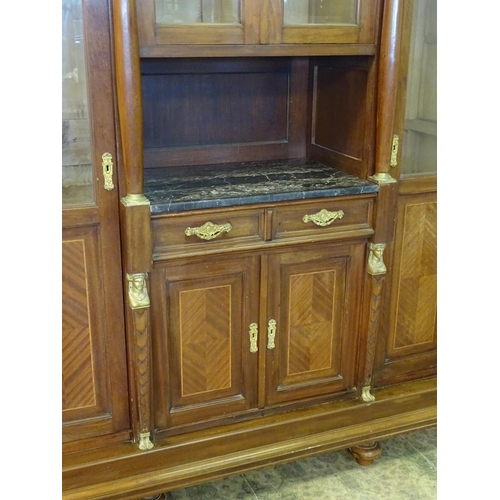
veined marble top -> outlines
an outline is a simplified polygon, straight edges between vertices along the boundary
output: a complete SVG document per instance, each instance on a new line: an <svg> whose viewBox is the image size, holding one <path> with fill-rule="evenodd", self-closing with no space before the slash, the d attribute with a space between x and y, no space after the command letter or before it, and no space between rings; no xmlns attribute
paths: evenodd
<svg viewBox="0 0 500 500"><path fill-rule="evenodd" d="M281 201L288 201L371 193L378 193L378 185L345 173L336 169L306 158L287 160L276 160L197 166L159 168L145 169L144 195L151 201L151 213L158 213Z"/></svg>

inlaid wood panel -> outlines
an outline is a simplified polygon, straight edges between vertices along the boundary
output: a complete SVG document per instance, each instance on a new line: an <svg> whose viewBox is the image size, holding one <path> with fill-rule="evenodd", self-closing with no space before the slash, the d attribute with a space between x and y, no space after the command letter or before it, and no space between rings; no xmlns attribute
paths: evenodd
<svg viewBox="0 0 500 500"><path fill-rule="evenodd" d="M62 315L63 328L62 345L63 399L62 404L63 410L92 406L96 405L93 359L91 337L91 323L87 282L88 271L87 266L84 239L63 242L62 249L62 259L64 263L64 278L62 288Z"/></svg>
<svg viewBox="0 0 500 500"><path fill-rule="evenodd" d="M224 285L215 287L181 291L179 295L179 333L181 380L181 396L183 397L231 388L232 383L231 376L231 285Z"/></svg>
<svg viewBox="0 0 500 500"><path fill-rule="evenodd" d="M289 354L287 358L287 377L315 372L326 369L333 368L333 344L338 343L338 328L335 329L334 306L336 275L337 269L332 269L318 272L293 275L289 277L289 302L288 306L289 316L289 328L287 341Z"/></svg>
<svg viewBox="0 0 500 500"><path fill-rule="evenodd" d="M156 386L162 389L156 393L156 426L168 431L176 427L212 421L236 414L240 414L255 406L257 354L250 352L249 325L258 322L258 304L259 260L256 256L179 265L170 264L158 266L152 273L152 304L154 328L154 351L157 355L154 361L154 374Z"/></svg>
<svg viewBox="0 0 500 500"><path fill-rule="evenodd" d="M388 356L395 357L419 350L435 349L436 345L437 283L437 203L429 200L429 196L401 197L398 217L399 227L397 257L394 271L393 294L394 317L389 341Z"/></svg>
<svg viewBox="0 0 500 500"><path fill-rule="evenodd" d="M356 302L359 298L361 261L363 252L361 244L325 249L285 253L269 256L270 282L274 284L269 293L269 317L277 320L277 331L274 349L268 349L268 368L267 403L271 404L333 394L351 388L354 380L357 334Z"/></svg>
<svg viewBox="0 0 500 500"><path fill-rule="evenodd" d="M109 398L106 380L108 373L105 361L106 346L104 334L104 318L99 313L98 307L102 291L96 271L100 269L97 251L98 247L97 227L93 226L63 231L62 256L62 397L63 422L68 423L76 420L100 417L109 422L104 426L111 425L109 412L111 404Z"/></svg>
<svg viewBox="0 0 500 500"><path fill-rule="evenodd" d="M437 363L437 210L436 193L417 193L399 196L395 239L387 254L388 273L386 283L385 300L381 314L379 337L374 374L375 386L426 376L435 375Z"/></svg>

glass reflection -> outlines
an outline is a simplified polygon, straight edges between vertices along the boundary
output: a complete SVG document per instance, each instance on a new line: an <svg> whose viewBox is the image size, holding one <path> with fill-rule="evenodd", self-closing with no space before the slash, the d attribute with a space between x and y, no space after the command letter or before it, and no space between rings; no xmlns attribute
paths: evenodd
<svg viewBox="0 0 500 500"><path fill-rule="evenodd" d="M92 203L94 198L93 188L92 153L88 105L83 24L81 0L63 0L62 5L62 183L63 191L62 198L63 204L83 204Z"/></svg>
<svg viewBox="0 0 500 500"><path fill-rule="evenodd" d="M357 24L358 0L284 0L284 25L319 24Z"/></svg>
<svg viewBox="0 0 500 500"><path fill-rule="evenodd" d="M401 173L407 175L429 173L435 173L437 169L437 0L415 0L412 24L412 35L410 52L405 115L405 126L402 156Z"/></svg>
<svg viewBox="0 0 500 500"><path fill-rule="evenodd" d="M233 24L237 24L241 23L241 0L156 0L156 20L158 24L195 24L200 23Z"/></svg>

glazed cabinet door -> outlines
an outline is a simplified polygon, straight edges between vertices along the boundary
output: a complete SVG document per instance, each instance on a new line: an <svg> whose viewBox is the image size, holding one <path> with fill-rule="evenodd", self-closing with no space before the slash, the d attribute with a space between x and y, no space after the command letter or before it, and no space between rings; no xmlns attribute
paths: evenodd
<svg viewBox="0 0 500 500"><path fill-rule="evenodd" d="M287 44L344 43L375 43L375 36L377 24L379 4L379 0L269 0L269 43Z"/></svg>
<svg viewBox="0 0 500 500"><path fill-rule="evenodd" d="M179 264L157 265L152 274L152 304L154 345L155 427L160 430L173 429L191 424L205 424L243 414L255 408L257 391L256 384L258 316L259 257L227 258L223 259Z"/></svg>
<svg viewBox="0 0 500 500"><path fill-rule="evenodd" d="M380 4L380 0L137 0L139 42L142 49L172 45L204 45L313 44L338 43L351 44L375 44Z"/></svg>
<svg viewBox="0 0 500 500"><path fill-rule="evenodd" d="M414 176L435 175L437 171L437 0L413 0L411 35L409 48L405 48L405 62L408 66L404 122L403 149L401 157L401 175L406 178Z"/></svg>
<svg viewBox="0 0 500 500"><path fill-rule="evenodd" d="M63 442L68 443L87 438L95 438L123 431L126 436L129 428L124 322L121 276L117 181L113 168L115 144L109 14L107 1L98 0L62 0L63 23L62 126L62 352L62 392Z"/></svg>
<svg viewBox="0 0 500 500"><path fill-rule="evenodd" d="M404 3L401 42L401 66L399 79L398 110L396 117L396 131L402 138L402 145L395 175L400 174L394 241L388 246L386 287L385 298L381 307L381 318L374 381L379 386L427 377L436 376L437 370L437 128L437 0L410 0Z"/></svg>
<svg viewBox="0 0 500 500"><path fill-rule="evenodd" d="M358 320L363 266L364 244L325 246L319 249L280 253L269 257L268 337L267 342L267 405L298 401L313 398L327 398L353 388L355 384L358 334Z"/></svg>
<svg viewBox="0 0 500 500"><path fill-rule="evenodd" d="M139 41L141 47L169 45L242 44L254 44L259 43L260 6L261 0L137 0L137 6Z"/></svg>

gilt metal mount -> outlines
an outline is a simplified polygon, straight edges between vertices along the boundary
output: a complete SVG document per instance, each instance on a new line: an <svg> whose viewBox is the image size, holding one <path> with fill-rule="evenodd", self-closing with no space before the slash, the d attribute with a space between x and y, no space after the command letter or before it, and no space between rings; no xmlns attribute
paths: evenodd
<svg viewBox="0 0 500 500"><path fill-rule="evenodd" d="M312 222L317 225L323 227L327 226L334 222L336 219L340 219L344 216L344 212L341 210L332 212L325 209L324 209L314 214L305 215L302 219L304 223Z"/></svg>
<svg viewBox="0 0 500 500"><path fill-rule="evenodd" d="M249 328L250 344L250 353L254 353L258 351L258 327L257 323L252 323Z"/></svg>
<svg viewBox="0 0 500 500"><path fill-rule="evenodd" d="M146 308L150 306L150 300L149 298L146 280L149 274L146 273L137 273L131 275L127 274L127 280L129 283L128 290L128 294L129 304L132 309L139 309Z"/></svg>
<svg viewBox="0 0 500 500"><path fill-rule="evenodd" d="M139 449L143 450L144 451L152 449L154 446L150 439L150 434L151 433L148 432L144 433L140 433L139 436L139 446L138 444Z"/></svg>
<svg viewBox="0 0 500 500"><path fill-rule="evenodd" d="M382 275L387 273L387 269L383 260L383 254L386 247L386 243L370 243L369 248L370 251L368 259L367 270L368 274L373 275Z"/></svg>
<svg viewBox="0 0 500 500"><path fill-rule="evenodd" d="M113 159L111 153L104 153L102 156L102 162L104 181L104 188L109 191L114 190L113 175Z"/></svg>
<svg viewBox="0 0 500 500"><path fill-rule="evenodd" d="M232 227L230 223L223 224L221 225L215 224L209 221L202 225L203 226L193 228L189 227L185 229L185 234L188 236L196 235L198 237L204 240L210 240L214 239L223 233L231 231Z"/></svg>

